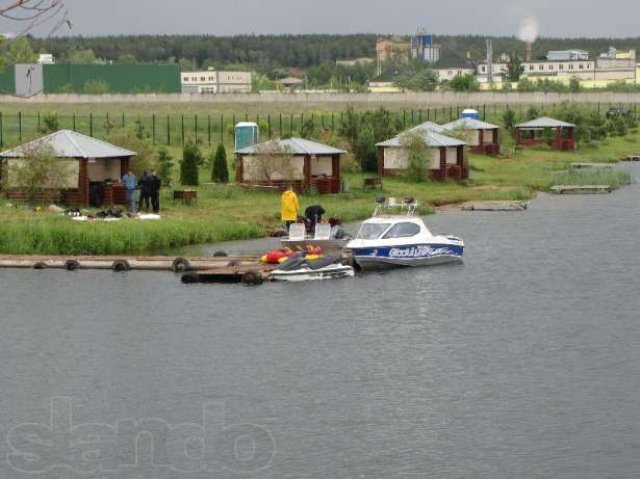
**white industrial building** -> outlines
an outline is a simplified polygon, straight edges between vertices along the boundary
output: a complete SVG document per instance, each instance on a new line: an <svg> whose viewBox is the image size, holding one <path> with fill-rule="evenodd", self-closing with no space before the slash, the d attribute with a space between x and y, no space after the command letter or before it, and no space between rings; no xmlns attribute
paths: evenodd
<svg viewBox="0 0 640 480"><path fill-rule="evenodd" d="M231 93L250 93L252 90L252 85L251 72L205 70L207 71L189 71L181 72L181 89L182 93L208 94Z"/></svg>

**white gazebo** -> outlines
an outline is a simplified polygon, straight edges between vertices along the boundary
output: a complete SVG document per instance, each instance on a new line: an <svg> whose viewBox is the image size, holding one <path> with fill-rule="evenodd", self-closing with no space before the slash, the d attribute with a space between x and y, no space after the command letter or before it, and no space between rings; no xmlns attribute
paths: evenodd
<svg viewBox="0 0 640 480"><path fill-rule="evenodd" d="M444 135L435 131L427 126L417 126L408 132L419 132L429 153L427 163L425 167L431 179L440 181L450 178L458 180L468 178L468 170L464 161L464 141ZM378 153L378 170L379 176L395 176L408 168L408 152L402 141L403 133L383 142L376 144Z"/></svg>
<svg viewBox="0 0 640 480"><path fill-rule="evenodd" d="M67 177L63 192L63 202L72 205L86 206L89 204L91 187L100 185L103 191L100 200L100 204L125 203L124 194L118 180L129 169L132 157L137 153L70 130L61 130L0 153L0 160L3 164L0 173L4 172L8 175L5 194L9 198L20 200L27 198L24 190L17 184L12 184L11 173L12 167L23 167L34 152L48 151L60 161L61 168L66 169Z"/></svg>
<svg viewBox="0 0 640 480"><path fill-rule="evenodd" d="M340 157L346 151L301 138L288 138L269 141L252 145L235 151L236 161L236 183L259 186L274 186L282 188L289 184L293 185L296 190L314 188L320 193L339 193L341 188L340 169Z"/></svg>

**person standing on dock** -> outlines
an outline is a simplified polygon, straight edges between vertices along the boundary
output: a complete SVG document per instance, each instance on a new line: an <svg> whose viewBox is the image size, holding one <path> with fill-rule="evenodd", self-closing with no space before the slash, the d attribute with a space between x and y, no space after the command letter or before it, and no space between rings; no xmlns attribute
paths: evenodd
<svg viewBox="0 0 640 480"><path fill-rule="evenodd" d="M293 189L291 183L282 194L280 203L281 219L288 231L291 224L297 221L298 217L299 204L297 196Z"/></svg>
<svg viewBox="0 0 640 480"><path fill-rule="evenodd" d="M159 211L159 196L161 185L161 180L158 176L156 170L152 170L151 174L148 180L149 195L150 195L153 212L157 214Z"/></svg>
<svg viewBox="0 0 640 480"><path fill-rule="evenodd" d="M126 199L130 213L136 213L136 195L137 181L135 176L131 170L129 169L127 173L122 178L122 184L126 195Z"/></svg>

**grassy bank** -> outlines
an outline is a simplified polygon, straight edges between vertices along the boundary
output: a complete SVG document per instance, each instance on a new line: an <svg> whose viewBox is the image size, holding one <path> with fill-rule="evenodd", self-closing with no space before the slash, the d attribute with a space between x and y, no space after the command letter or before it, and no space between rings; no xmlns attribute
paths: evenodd
<svg viewBox="0 0 640 480"><path fill-rule="evenodd" d="M173 202L171 189L163 190L161 198L162 220L146 222L127 218L119 222L74 222L70 218L32 209L24 205L11 205L5 200L0 203L0 253L84 254L169 253L188 245L261 237L279 226L279 192L247 190L234 186L208 184L197 188L198 203L188 206ZM576 173L564 173L572 162L614 162L628 155L639 153L640 132L635 131L624 137L611 137L590 146L581 146L577 152L558 152L543 148L515 150L512 137L504 133L501 137L503 155L496 157L469 155L470 181L463 183L449 181L441 183L426 182L418 183L397 179L385 178L382 193L400 198L406 195L413 195L422 206L421 214L431 213L436 206L473 201L521 201L531 199L537 191L545 191L565 175L572 175L576 183ZM349 186L348 191L335 195L304 195L300 197L301 210L312 204L322 204L328 215L336 215L345 222L366 218L372 211L377 190L363 189L363 173L344 173L343 178ZM592 175L608 175L608 172L589 172L588 183L625 184L629 179L595 179ZM181 158L181 149L173 145L170 150L175 160ZM211 173L204 167L200 173L201 182L206 182ZM205 157L210 152L204 147Z"/></svg>
<svg viewBox="0 0 640 480"><path fill-rule="evenodd" d="M267 235L269 231L279 227L279 192L247 190L235 186L209 185L199 187L197 204L183 205L173 202L171 190L162 191L161 203L162 219L158 221L144 221L126 218L118 222L74 222L71 218L42 210L36 211L24 205L10 205L6 200L0 208L0 253L33 254L159 254L179 251L180 247L197 244L255 238ZM478 156L470 157L471 179L466 185L454 182L432 183L412 183L397 179L385 179L381 193L400 198L409 193L422 204L421 214L433 213L435 206L473 201L520 201L532 198L536 191L548 189L566 169L569 162L586 160L576 154L528 151L517 157L494 158ZM370 216L378 190L362 189L362 174L346 174L345 179L350 191L336 195L300 195L301 210L312 204L322 204L328 215L336 215L344 221L358 220ZM612 171L606 170L601 174L610 175Z"/></svg>

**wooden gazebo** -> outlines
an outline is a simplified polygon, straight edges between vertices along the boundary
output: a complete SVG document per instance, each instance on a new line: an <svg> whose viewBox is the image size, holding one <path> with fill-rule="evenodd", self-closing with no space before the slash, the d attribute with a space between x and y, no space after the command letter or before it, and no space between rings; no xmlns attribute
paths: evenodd
<svg viewBox="0 0 640 480"><path fill-rule="evenodd" d="M482 154L499 154L500 150L499 139L499 126L473 118L462 118L443 125L443 128L451 132L463 132L467 144L472 152Z"/></svg>
<svg viewBox="0 0 640 480"><path fill-rule="evenodd" d="M301 138L289 138L269 141L257 144L235 151L236 161L236 182L247 186L283 188L290 184L298 191L315 188L318 193L339 193L341 189L340 164L341 155L346 151Z"/></svg>
<svg viewBox="0 0 640 480"><path fill-rule="evenodd" d="M429 153L424 169L428 171L429 178L438 181L442 181L448 178L459 180L468 178L468 168L465 163L464 152L465 142L439 133L429 126L418 126L409 131L418 133L422 138ZM376 144L378 156L378 176L395 176L406 170L408 166L408 152L402 141L403 133L386 141Z"/></svg>
<svg viewBox="0 0 640 480"><path fill-rule="evenodd" d="M65 187L62 193L62 199L50 198L40 199L44 201L62 200L66 205L88 206L91 199L96 205L125 204L125 196L119 181L129 168L134 152L70 130L61 130L12 149L0 153L2 164L1 171L8 175L12 166L22 167L33 152L48 151L61 162L61 168L65 168L68 173ZM27 194L20 185L12 185L9 179L5 193L8 198L25 201Z"/></svg>
<svg viewBox="0 0 640 480"><path fill-rule="evenodd" d="M576 125L571 123L566 122L548 117L541 117L515 126L516 146L526 147L544 143L549 140L544 132L551 130L550 147L557 150L575 150L575 141Z"/></svg>

